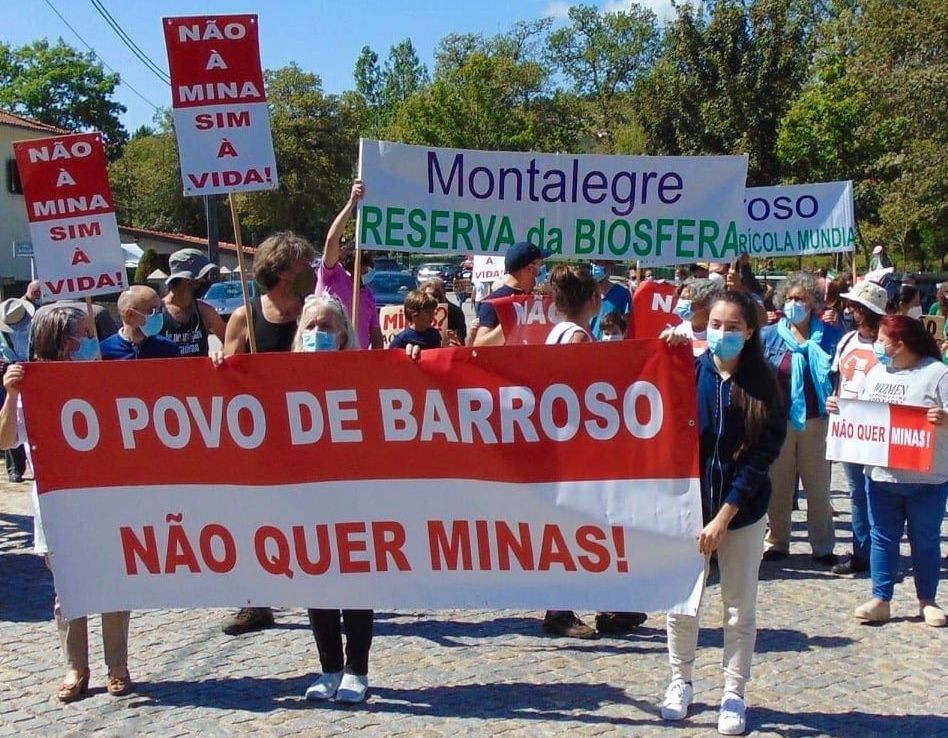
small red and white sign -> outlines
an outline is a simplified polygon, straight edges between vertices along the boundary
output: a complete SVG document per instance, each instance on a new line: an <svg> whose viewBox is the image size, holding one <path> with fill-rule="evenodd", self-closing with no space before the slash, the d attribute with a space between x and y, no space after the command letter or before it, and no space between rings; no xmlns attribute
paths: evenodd
<svg viewBox="0 0 948 738"><path fill-rule="evenodd" d="M546 339L553 327L565 318L557 311L551 295L517 295L488 301L494 308L503 330L506 345L545 345Z"/></svg>
<svg viewBox="0 0 948 738"><path fill-rule="evenodd" d="M33 247L36 272L41 284L42 300L47 301L69 298L81 298L123 291L126 286L125 266L108 177L105 152L101 133L89 133L20 141L13 144L24 196Z"/></svg>
<svg viewBox="0 0 948 738"><path fill-rule="evenodd" d="M643 282L636 290L633 296L632 321L633 325L632 334L638 339L657 338L664 329L680 325L681 320L674 310L677 303L677 289L675 285L669 282L660 280Z"/></svg>
<svg viewBox="0 0 948 738"><path fill-rule="evenodd" d="M472 282L476 283L483 282L492 283L497 280L503 278L506 272L505 267L505 260L503 255L473 255Z"/></svg>
<svg viewBox="0 0 948 738"><path fill-rule="evenodd" d="M827 440L827 459L883 467L928 472L932 468L935 438L934 427L926 418L927 409L923 408L865 401L838 399L840 412L830 416Z"/></svg>
<svg viewBox="0 0 948 738"><path fill-rule="evenodd" d="M278 181L260 53L256 14L167 18L163 19L171 80L173 114L185 195L196 196L278 189Z"/></svg>

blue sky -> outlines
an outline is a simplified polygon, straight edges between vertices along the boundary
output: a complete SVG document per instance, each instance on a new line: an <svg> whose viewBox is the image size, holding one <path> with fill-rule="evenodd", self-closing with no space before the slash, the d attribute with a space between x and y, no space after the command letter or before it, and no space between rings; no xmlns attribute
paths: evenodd
<svg viewBox="0 0 948 738"><path fill-rule="evenodd" d="M322 78L325 91L334 93L353 88L352 68L363 45L369 45L384 59L392 45L410 36L423 62L431 68L434 47L443 36L453 32L478 32L490 35L507 30L514 22L548 16L564 18L571 2L563 0L383 0L267 0L100 0L102 4L140 49L164 71L168 71L160 20L164 16L256 12L260 18L262 60L265 67L276 68L293 61ZM124 45L89 0L20 0L8 4L0 30L0 40L18 46L43 37L54 41L60 37L73 46L86 51L86 47L53 11L51 4L107 64L119 72L124 83L117 89L116 98L129 109L122 121L130 131L153 118L154 109L131 90L129 85L154 105L170 106L169 89ZM662 18L669 12L670 0L641 0ZM629 0L588 0L607 10L627 7Z"/></svg>

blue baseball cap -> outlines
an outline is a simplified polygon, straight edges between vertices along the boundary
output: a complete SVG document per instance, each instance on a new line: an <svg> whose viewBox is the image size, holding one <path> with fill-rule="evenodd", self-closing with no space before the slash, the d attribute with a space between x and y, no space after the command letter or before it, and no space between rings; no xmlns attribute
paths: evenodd
<svg viewBox="0 0 948 738"><path fill-rule="evenodd" d="M513 273L528 266L538 259L545 259L552 253L548 251L540 249L539 247L529 242L524 241L516 243L509 248L505 256L505 271L508 273Z"/></svg>

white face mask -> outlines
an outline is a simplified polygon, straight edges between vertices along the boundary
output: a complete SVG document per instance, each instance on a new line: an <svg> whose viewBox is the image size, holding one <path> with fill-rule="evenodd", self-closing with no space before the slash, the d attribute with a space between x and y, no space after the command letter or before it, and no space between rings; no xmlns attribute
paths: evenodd
<svg viewBox="0 0 948 738"><path fill-rule="evenodd" d="M610 342L619 341L623 340L623 336L620 334L603 334L600 341L606 342Z"/></svg>
<svg viewBox="0 0 948 738"><path fill-rule="evenodd" d="M920 319L923 314L921 306L914 306L909 309L907 313L908 317L916 319Z"/></svg>

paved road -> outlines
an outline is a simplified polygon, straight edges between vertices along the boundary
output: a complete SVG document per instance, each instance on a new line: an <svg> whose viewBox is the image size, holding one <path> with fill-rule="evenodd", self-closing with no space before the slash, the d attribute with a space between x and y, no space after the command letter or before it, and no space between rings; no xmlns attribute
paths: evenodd
<svg viewBox="0 0 948 738"><path fill-rule="evenodd" d="M301 698L317 667L315 648L302 610L280 611L276 628L234 639L219 633L220 610L139 612L132 618L130 669L137 683L134 695L116 699L104 693L97 619L93 623L93 692L73 705L61 706L53 695L62 673L52 610L52 581L41 560L31 554L31 524L28 486L0 484L0 736L332 736L358 731L371 736L590 736L594 735L691 736L716 735L716 709L720 694L721 631L702 630L693 717L680 729L665 726L655 707L667 681L663 618L654 615L636 636L583 642L548 639L539 632L538 613L514 611L432 611L379 613L371 663L372 693L368 704L355 708L310 705ZM795 541L789 565L764 564L760 594L758 651L749 694L751 736L817 736L933 738L948 735L948 629L932 630L914 619L911 575L896 589L895 621L883 627L856 626L849 613L870 594L867 579L841 580L810 564L801 514L795 514ZM717 584L711 584L703 621L710 626L721 621ZM848 534L848 502L839 494L835 498L843 552Z"/></svg>

